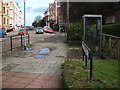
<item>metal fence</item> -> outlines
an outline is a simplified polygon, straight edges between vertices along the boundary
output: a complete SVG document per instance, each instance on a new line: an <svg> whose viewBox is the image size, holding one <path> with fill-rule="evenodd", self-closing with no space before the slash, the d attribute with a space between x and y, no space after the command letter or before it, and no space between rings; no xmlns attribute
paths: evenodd
<svg viewBox="0 0 120 90"><path fill-rule="evenodd" d="M2 40L2 52L10 50L12 51L13 49L20 46L23 47L24 43L24 35L22 34L23 35L19 35L15 34L17 35L12 35L7 38L8 39ZM30 44L30 35L28 34L26 34L26 37L27 39L26 38L27 44Z"/></svg>
<svg viewBox="0 0 120 90"><path fill-rule="evenodd" d="M102 34L102 48L101 53L102 51L102 57L107 58L109 57L110 58L120 59L120 37L118 37L111 35L106 34Z"/></svg>

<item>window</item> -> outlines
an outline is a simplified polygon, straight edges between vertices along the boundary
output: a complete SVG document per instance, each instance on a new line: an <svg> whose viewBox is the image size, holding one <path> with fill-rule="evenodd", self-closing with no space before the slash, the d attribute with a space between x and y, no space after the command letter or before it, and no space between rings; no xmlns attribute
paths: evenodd
<svg viewBox="0 0 120 90"><path fill-rule="evenodd" d="M9 11L7 9L7 15L9 15Z"/></svg>
<svg viewBox="0 0 120 90"><path fill-rule="evenodd" d="M6 19L4 17L4 24L6 24Z"/></svg>
<svg viewBox="0 0 120 90"><path fill-rule="evenodd" d="M3 7L3 12L5 15L5 7Z"/></svg>

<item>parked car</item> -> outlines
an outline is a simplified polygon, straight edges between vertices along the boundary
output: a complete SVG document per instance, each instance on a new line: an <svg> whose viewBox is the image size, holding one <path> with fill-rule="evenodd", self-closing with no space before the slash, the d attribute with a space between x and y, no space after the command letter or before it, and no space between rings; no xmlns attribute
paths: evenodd
<svg viewBox="0 0 120 90"><path fill-rule="evenodd" d="M44 30L45 32L49 33L53 33L54 31L49 27L45 27Z"/></svg>
<svg viewBox="0 0 120 90"><path fill-rule="evenodd" d="M46 32L47 28L51 28L49 26L45 26L43 27L44 31L45 32Z"/></svg>
<svg viewBox="0 0 120 90"><path fill-rule="evenodd" d="M37 33L42 34L44 33L44 29L41 27L37 27L36 30L36 34L39 34Z"/></svg>
<svg viewBox="0 0 120 90"><path fill-rule="evenodd" d="M33 31L34 29L34 27L30 26L26 26L26 29L29 31Z"/></svg>
<svg viewBox="0 0 120 90"><path fill-rule="evenodd" d="M7 36L5 29L6 28L0 28L0 38L2 38L6 36Z"/></svg>
<svg viewBox="0 0 120 90"><path fill-rule="evenodd" d="M18 33L18 35L20 35L26 33L28 34L28 30L20 29Z"/></svg>

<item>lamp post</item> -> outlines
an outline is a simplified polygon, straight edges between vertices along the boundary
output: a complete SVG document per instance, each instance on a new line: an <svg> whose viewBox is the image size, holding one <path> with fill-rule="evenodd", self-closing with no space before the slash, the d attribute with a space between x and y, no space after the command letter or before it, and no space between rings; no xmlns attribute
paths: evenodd
<svg viewBox="0 0 120 90"><path fill-rule="evenodd" d="M26 5L25 0L24 1L24 31L26 32L25 25L26 27L26 21L25 18L26 20L25 16L26 18L25 9L25 3ZM24 50L26 50L26 34L25 32L24 35Z"/></svg>

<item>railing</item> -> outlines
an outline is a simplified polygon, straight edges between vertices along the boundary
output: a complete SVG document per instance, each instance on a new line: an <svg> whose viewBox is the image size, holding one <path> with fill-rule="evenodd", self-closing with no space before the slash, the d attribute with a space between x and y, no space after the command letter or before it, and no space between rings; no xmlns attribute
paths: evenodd
<svg viewBox="0 0 120 90"><path fill-rule="evenodd" d="M11 37L10 35L10 40L11 52L13 48L15 48L16 43L15 45L14 42L13 42L16 36L19 36L17 35L12 35ZM20 45L17 45L16 47L21 45L22 48L23 44L23 38L24 34L19 35L22 37L17 38L19 41ZM26 34L27 38L28 36L27 42L28 40L28 45L30 43L29 40L30 42L29 38L29 34ZM16 41L15 40L15 42L16 42Z"/></svg>
<svg viewBox="0 0 120 90"><path fill-rule="evenodd" d="M120 59L120 37L118 37L111 35L106 34L102 34L102 46L101 44L102 50L101 51L102 57L107 58L109 57L110 58Z"/></svg>
<svg viewBox="0 0 120 90"><path fill-rule="evenodd" d="M84 41L82 41L82 45L83 57L83 62L84 60L84 56L85 58L85 65L87 68L87 59L90 59L90 82L92 79L92 75L93 77L92 73L93 69L93 56L91 51L87 45L86 45Z"/></svg>
<svg viewBox="0 0 120 90"><path fill-rule="evenodd" d="M24 43L24 35L20 35L16 34L17 35L12 35L8 37L8 39L2 41L2 52L4 52L10 50L12 51L14 47L15 48L20 46L23 47ZM26 39L28 45L30 42L30 38L29 34L26 35L27 38Z"/></svg>

